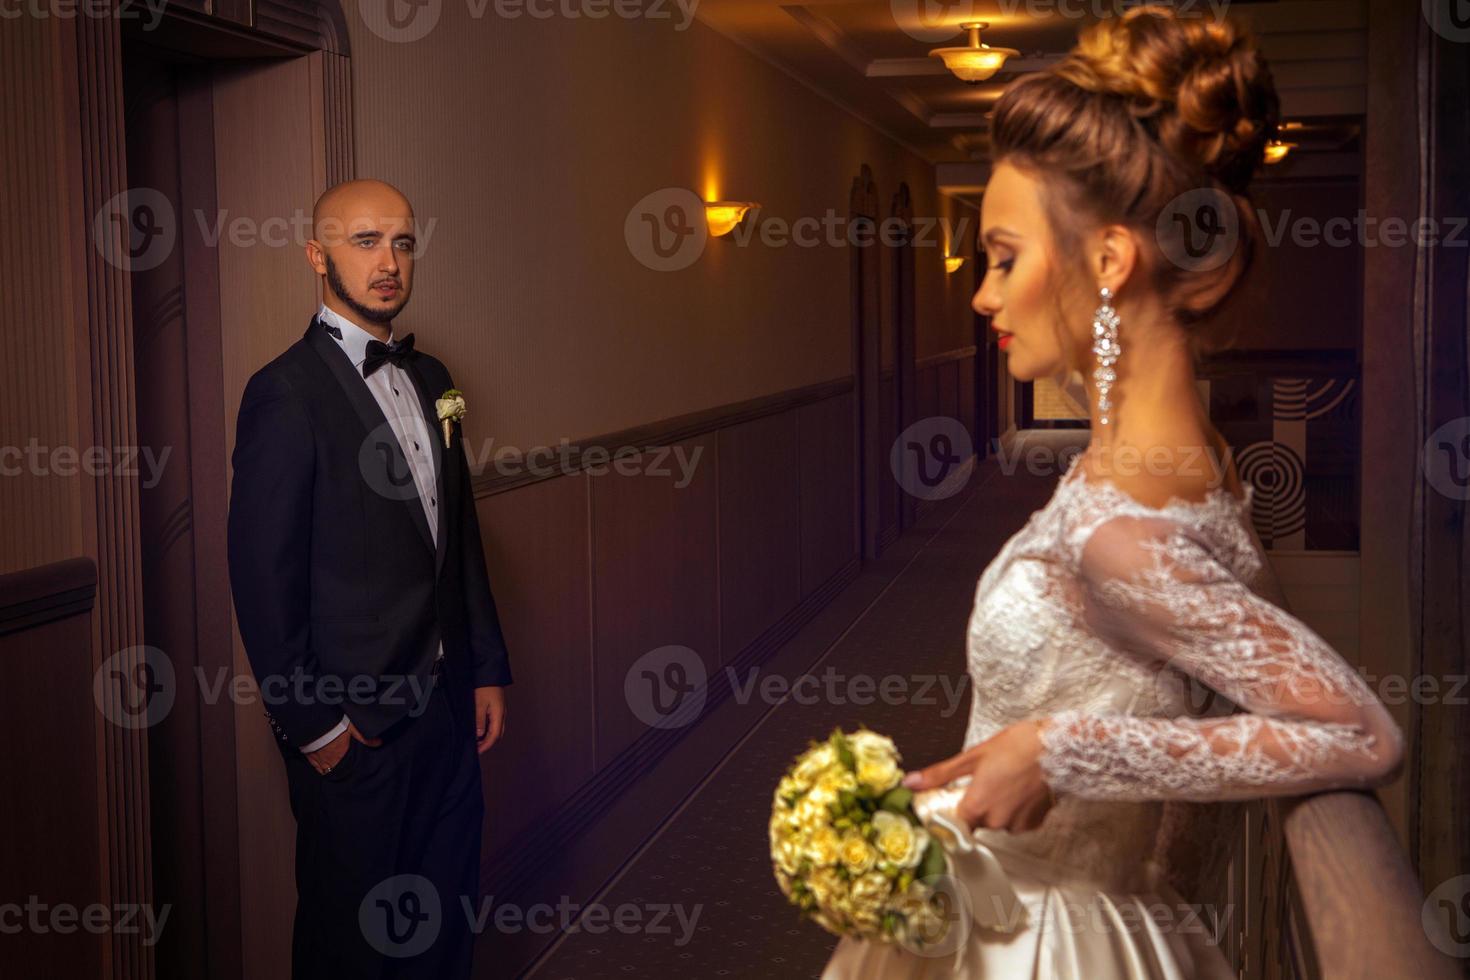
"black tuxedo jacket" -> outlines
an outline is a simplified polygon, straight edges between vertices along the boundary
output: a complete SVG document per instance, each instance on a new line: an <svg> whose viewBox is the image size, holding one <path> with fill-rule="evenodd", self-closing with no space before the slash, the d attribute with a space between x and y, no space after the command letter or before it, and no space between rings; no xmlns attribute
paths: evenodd
<svg viewBox="0 0 1470 980"><path fill-rule="evenodd" d="M345 352L314 316L303 338L249 378L238 415L228 527L229 571L239 630L282 752L294 752L334 727L344 714L369 738L422 707L419 699L429 691L431 667L442 639L449 690L468 700L471 687L511 683L508 656L487 575L467 463L457 421L447 451L433 401L454 383L441 361L416 350L402 366L416 385L424 419L409 426L432 443L438 495L438 539L436 547L405 456L373 394Z"/></svg>

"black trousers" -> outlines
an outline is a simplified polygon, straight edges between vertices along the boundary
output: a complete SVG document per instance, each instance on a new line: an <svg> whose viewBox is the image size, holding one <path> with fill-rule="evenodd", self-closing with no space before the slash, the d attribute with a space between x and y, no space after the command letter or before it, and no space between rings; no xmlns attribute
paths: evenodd
<svg viewBox="0 0 1470 980"><path fill-rule="evenodd" d="M472 693L449 688L441 676L418 716L405 717L382 735L383 745L368 747L351 738L347 752L329 774L320 775L300 753L286 756L290 801L297 824L295 872L298 898L292 934L293 980L469 978L474 937L470 926L479 910L479 864L484 806L471 712Z"/></svg>

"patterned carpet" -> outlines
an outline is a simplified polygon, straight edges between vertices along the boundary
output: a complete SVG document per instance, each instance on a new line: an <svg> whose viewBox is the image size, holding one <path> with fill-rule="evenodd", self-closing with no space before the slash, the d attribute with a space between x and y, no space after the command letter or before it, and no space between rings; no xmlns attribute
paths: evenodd
<svg viewBox="0 0 1470 980"><path fill-rule="evenodd" d="M964 663L964 633L978 576L1002 544L1049 495L1057 476L1027 476L1022 467L1006 477L992 463L980 465L964 500L945 525L810 673L817 679L804 703L789 700L775 707L597 902L606 911L597 931L570 931L529 976L542 980L609 980L613 978L770 978L774 980L819 976L836 941L817 926L800 921L775 886L768 857L766 830L774 784L794 756L837 725L849 730L861 723L892 736L912 768L952 755L962 745L970 698ZM849 683L877 685L890 674L906 679L888 687L905 695L885 699ZM657 909L672 906L682 915L668 912L656 923ZM628 907L622 927L617 928L619 907Z"/></svg>

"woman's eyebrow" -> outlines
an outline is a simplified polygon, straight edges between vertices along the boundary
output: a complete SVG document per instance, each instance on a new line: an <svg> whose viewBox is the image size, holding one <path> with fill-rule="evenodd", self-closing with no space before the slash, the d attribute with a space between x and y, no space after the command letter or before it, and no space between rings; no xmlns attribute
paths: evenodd
<svg viewBox="0 0 1470 980"><path fill-rule="evenodd" d="M987 244L993 243L998 239L1008 238L1013 239L1019 239L1021 236L1007 228L1001 227L992 227L984 231L982 235L982 243Z"/></svg>

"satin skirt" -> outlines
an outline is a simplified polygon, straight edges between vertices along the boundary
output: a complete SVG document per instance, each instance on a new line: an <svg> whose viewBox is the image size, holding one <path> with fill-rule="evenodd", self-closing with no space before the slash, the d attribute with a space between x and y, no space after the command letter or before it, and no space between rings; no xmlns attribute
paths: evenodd
<svg viewBox="0 0 1470 980"><path fill-rule="evenodd" d="M1236 976L1214 941L1223 928L1215 911L1188 904L1158 875L1145 875L1149 887L1137 892L1113 892L1054 862L995 846L993 834L983 844L965 829L953 812L960 791L940 790L915 798L922 822L947 849L952 873L936 884L947 905L949 926L937 942L910 947L843 936L820 977L824 980L989 980L1003 978L1039 980L1232 980Z"/></svg>

